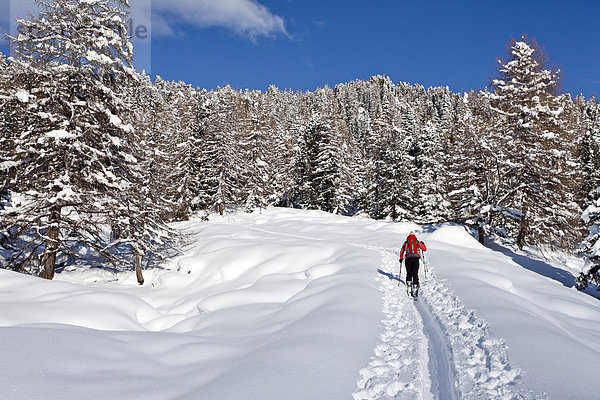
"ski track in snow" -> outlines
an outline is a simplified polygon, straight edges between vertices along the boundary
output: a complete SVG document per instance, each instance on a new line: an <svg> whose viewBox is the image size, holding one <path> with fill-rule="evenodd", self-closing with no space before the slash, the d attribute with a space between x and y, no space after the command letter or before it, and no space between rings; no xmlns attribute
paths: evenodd
<svg viewBox="0 0 600 400"><path fill-rule="evenodd" d="M524 387L520 371L509 364L505 345L502 340L493 338L490 334L486 324L475 316L474 312L466 309L460 302L435 276L433 271L428 267L428 280L421 279L420 298L415 302L407 296L404 287L398 287L397 282L379 275L378 279L383 293L384 331L368 366L360 371L361 378L357 382L358 390L353 395L355 400L411 399L476 400L525 400L547 398L543 395L535 395ZM394 250L360 246L378 251L382 257L382 270L393 276L400 267Z"/></svg>
<svg viewBox="0 0 600 400"><path fill-rule="evenodd" d="M396 282L381 276L377 278L381 285L383 292L383 308L384 314L383 325L385 329L381 337L381 342L375 347L375 354L368 366L360 371L361 378L357 383L359 390L353 394L354 400L389 399L423 399L429 390L429 380L427 364L428 359L426 339L423 333L422 323L416 311L403 286L399 287ZM382 270L392 272L395 262L395 256L390 252L382 252L383 260Z"/></svg>
<svg viewBox="0 0 600 400"><path fill-rule="evenodd" d="M424 300L415 302L415 306L420 314L423 321L424 332L428 340L429 369L431 376L432 393L436 394L435 398L453 400L459 400L460 396L457 389L457 375L453 364L451 350L445 332L441 326L436 320L430 309Z"/></svg>

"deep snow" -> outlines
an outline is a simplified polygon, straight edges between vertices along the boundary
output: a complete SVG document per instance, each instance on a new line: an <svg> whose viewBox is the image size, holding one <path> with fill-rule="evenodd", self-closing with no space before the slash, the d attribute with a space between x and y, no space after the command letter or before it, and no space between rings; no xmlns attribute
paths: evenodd
<svg viewBox="0 0 600 400"><path fill-rule="evenodd" d="M178 225L194 238L187 252L158 268L145 271L146 284L138 287L133 273L116 274L100 269L64 270L52 282L0 269L0 398L5 399L335 399L434 398L503 399L516 398L595 399L594 389L587 385L600 381L600 304L596 298L567 286L572 266L554 260L542 271L539 260L496 246L493 250L481 246L464 228L450 224L434 227L337 216L320 212L270 208L259 212L212 216L210 222L192 221ZM416 304L398 285L397 249L412 228L427 245L430 270Z"/></svg>

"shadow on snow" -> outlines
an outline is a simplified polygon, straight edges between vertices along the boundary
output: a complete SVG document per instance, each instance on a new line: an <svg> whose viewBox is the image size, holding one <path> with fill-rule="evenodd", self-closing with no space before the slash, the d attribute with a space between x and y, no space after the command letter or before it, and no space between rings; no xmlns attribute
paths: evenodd
<svg viewBox="0 0 600 400"><path fill-rule="evenodd" d="M556 281L569 288L575 288L575 281L576 277L568 271L560 268L555 267L544 261L531 258L525 255L518 254L511 250L493 241L489 241L485 244L490 249L501 253L512 258L517 264L526 269ZM600 299L600 292L590 287L582 292L594 297Z"/></svg>
<svg viewBox="0 0 600 400"><path fill-rule="evenodd" d="M385 276L389 279L394 282L398 282L399 279L400 278L392 273L386 272L380 269L379 269L376 271L380 274ZM404 280L400 279L400 281L404 286L405 284Z"/></svg>

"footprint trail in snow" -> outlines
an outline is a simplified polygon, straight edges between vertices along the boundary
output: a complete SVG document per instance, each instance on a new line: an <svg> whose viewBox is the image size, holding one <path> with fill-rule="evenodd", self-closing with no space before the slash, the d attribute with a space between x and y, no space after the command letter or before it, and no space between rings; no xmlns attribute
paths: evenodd
<svg viewBox="0 0 600 400"><path fill-rule="evenodd" d="M360 371L362 377L357 384L360 389L353 394L354 400L381 399L421 399L424 389L428 392L427 359L427 349L422 324L416 312L403 287L398 287L397 282L384 277L378 276L383 292L384 330L379 343L375 349L375 354L368 366ZM381 269L385 271L393 271L395 256L389 252L382 252L383 258L383 265Z"/></svg>

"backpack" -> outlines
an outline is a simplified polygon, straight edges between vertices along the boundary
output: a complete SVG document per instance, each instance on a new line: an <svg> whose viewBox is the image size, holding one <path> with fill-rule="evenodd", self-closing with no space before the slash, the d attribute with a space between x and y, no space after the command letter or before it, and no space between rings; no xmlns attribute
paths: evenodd
<svg viewBox="0 0 600 400"><path fill-rule="evenodd" d="M407 239L404 246L406 251L406 258L420 258L419 249L420 249L419 242L416 237L417 236L411 235L410 235Z"/></svg>

